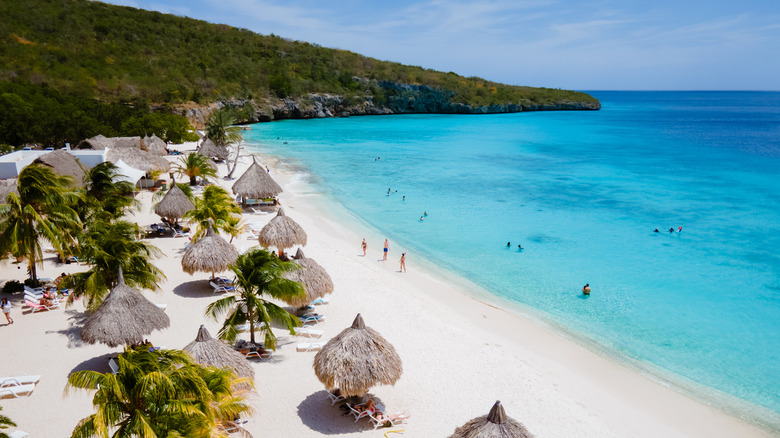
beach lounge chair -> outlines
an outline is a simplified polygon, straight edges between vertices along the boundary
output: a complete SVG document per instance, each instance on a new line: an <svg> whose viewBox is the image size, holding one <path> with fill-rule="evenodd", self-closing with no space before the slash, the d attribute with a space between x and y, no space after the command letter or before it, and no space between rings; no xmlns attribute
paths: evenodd
<svg viewBox="0 0 780 438"><path fill-rule="evenodd" d="M164 304L154 303L158 308L164 311L167 309L167 304Z"/></svg>
<svg viewBox="0 0 780 438"><path fill-rule="evenodd" d="M258 215L265 215L270 213L257 208L251 207L250 208L253 212L253 214Z"/></svg>
<svg viewBox="0 0 780 438"><path fill-rule="evenodd" d="M318 298L311 302L311 305L319 305L328 304L329 302L329 298L327 297L320 297L322 298Z"/></svg>
<svg viewBox="0 0 780 438"><path fill-rule="evenodd" d="M325 317L324 315L314 314L308 313L299 318L303 326L305 326L309 324L316 324L322 321L324 321Z"/></svg>
<svg viewBox="0 0 780 438"><path fill-rule="evenodd" d="M321 338L324 332L321 330L314 329L310 327L295 327L294 329L296 336L302 336L312 338Z"/></svg>
<svg viewBox="0 0 780 438"><path fill-rule="evenodd" d="M388 418L381 420L377 419L378 413L376 413L368 417L372 424L375 430L380 427L385 426L391 427L400 425L404 424L405 420L409 419L410 415L405 411L387 415Z"/></svg>
<svg viewBox="0 0 780 438"><path fill-rule="evenodd" d="M29 397L32 393L35 388L35 384L27 384L23 385L13 385L0 388L0 398L8 396L12 396L18 398L25 394Z"/></svg>
<svg viewBox="0 0 780 438"><path fill-rule="evenodd" d="M29 293L35 295L43 294L44 291L42 287L32 288L26 285L25 284L24 289L25 293Z"/></svg>
<svg viewBox="0 0 780 438"><path fill-rule="evenodd" d="M10 438L26 438L30 435L26 432L18 430L17 430L7 435Z"/></svg>
<svg viewBox="0 0 780 438"><path fill-rule="evenodd" d="M375 405L375 408L372 408L361 410L356 409L356 407L361 407L362 405L352 405L348 403L347 404L351 414L356 418L354 422L358 422L358 420L365 417L369 417L373 416L376 412L384 410L379 405Z"/></svg>
<svg viewBox="0 0 780 438"><path fill-rule="evenodd" d="M172 228L173 232L173 236L174 238L183 237L187 237L189 236L189 232L184 232L181 230L179 230Z"/></svg>
<svg viewBox="0 0 780 438"><path fill-rule="evenodd" d="M210 284L214 289L213 293L222 293L233 292L234 290L235 289L231 286L226 285L222 285L212 282L210 282Z"/></svg>
<svg viewBox="0 0 780 438"><path fill-rule="evenodd" d="M110 369L113 374L117 374L119 372L118 361L117 359L113 357L109 359L108 364Z"/></svg>
<svg viewBox="0 0 780 438"><path fill-rule="evenodd" d="M50 306L45 306L35 302L31 301L27 298L25 301L25 306L31 309L31 313L33 313L43 311L47 311L52 309L58 307L58 304L53 304Z"/></svg>
<svg viewBox="0 0 780 438"><path fill-rule="evenodd" d="M317 351L321 350L324 344L322 343L299 343L297 346L297 351L300 352L304 352Z"/></svg>
<svg viewBox="0 0 780 438"><path fill-rule="evenodd" d="M34 294L30 292L25 291L24 294L25 299L29 299L29 300L37 303L44 295L43 293L38 294Z"/></svg>
<svg viewBox="0 0 780 438"><path fill-rule="evenodd" d="M23 373L17 373L13 375L8 377L0 377L0 387L12 386L17 385L36 384L40 379L41 375L27 375Z"/></svg>
<svg viewBox="0 0 780 438"><path fill-rule="evenodd" d="M251 351L244 355L248 359L254 358L257 358L262 360L270 358L272 354L272 350L265 350L261 353L257 351Z"/></svg>
<svg viewBox="0 0 780 438"><path fill-rule="evenodd" d="M344 400L346 399L339 393L338 395L336 394L332 391L327 391L326 393L328 398L331 402L332 405ZM338 390L339 389L335 389L334 391Z"/></svg>

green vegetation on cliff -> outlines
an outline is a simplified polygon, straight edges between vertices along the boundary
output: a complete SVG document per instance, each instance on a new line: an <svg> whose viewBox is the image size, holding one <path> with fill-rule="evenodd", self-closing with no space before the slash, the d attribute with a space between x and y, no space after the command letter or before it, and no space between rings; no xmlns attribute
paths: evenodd
<svg viewBox="0 0 780 438"><path fill-rule="evenodd" d="M7 0L0 3L0 83L27 84L46 87L77 99L96 99L102 102L148 102L152 104L174 105L192 102L203 105L221 100L242 99L294 98L314 93L338 94L352 99L371 97L375 105L383 106L394 90L378 86L382 81L423 86L448 92L450 102L475 106L517 104L531 106L568 102L593 104L598 101L587 94L563 90L513 86L374 59L347 51L324 48L314 44L291 41L273 35L265 36L243 29L154 12L84 0Z"/></svg>

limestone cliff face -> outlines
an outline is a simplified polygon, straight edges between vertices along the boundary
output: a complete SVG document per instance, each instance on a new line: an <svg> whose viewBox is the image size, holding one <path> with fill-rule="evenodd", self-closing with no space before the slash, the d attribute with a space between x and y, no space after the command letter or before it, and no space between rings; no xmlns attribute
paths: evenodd
<svg viewBox="0 0 780 438"><path fill-rule="evenodd" d="M537 104L530 102L483 106L472 106L451 101L455 93L426 86L403 84L384 81L375 82L384 92L381 104L375 103L373 97L358 98L324 94L311 94L305 97L293 99L275 99L253 100L234 99L203 107L180 108L182 112L196 128L200 128L213 110L221 106L230 106L242 110L243 115L240 123L253 123L287 119L302 119L367 115L379 115L423 113L442 114L474 114L511 113L527 111L580 110L597 110L601 107L598 101L591 102L565 101L541 104Z"/></svg>

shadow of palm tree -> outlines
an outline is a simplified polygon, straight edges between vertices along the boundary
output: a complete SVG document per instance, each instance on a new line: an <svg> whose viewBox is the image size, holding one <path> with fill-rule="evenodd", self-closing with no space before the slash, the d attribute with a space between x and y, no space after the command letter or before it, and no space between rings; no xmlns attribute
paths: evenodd
<svg viewBox="0 0 780 438"><path fill-rule="evenodd" d="M88 315L86 312L73 309L63 311L69 315L68 320L69 325L67 328L59 330L49 330L45 333L55 333L63 335L67 337L68 341L67 348L76 348L85 345L80 336L81 330Z"/></svg>

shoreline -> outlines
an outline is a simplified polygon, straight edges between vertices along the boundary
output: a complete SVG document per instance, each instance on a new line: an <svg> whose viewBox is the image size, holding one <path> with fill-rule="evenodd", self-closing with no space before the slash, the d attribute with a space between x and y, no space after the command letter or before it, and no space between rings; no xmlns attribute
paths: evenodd
<svg viewBox="0 0 780 438"><path fill-rule="evenodd" d="M336 287L328 305L316 309L328 318L315 327L325 333L316 341L275 328L280 346L268 361L250 361L256 375L256 394L249 399L255 411L244 428L256 436L290 436L313 437L336 434L381 435L365 422L355 423L327 401L323 387L312 371L314 353L296 352L296 343L326 342L351 324L357 313L395 347L403 362L403 373L396 385L374 387L371 392L392 412L407 410L413 418L403 428L407 437L449 436L455 428L475 417L485 415L496 400L501 400L508 415L523 423L537 437L585 438L626 437L768 437L771 433L673 391L561 336L553 328L471 297L465 288L436 272L429 272L410 254L407 274L398 274L398 258L404 247L393 241L388 262L381 262L381 231L344 219L328 196L310 186L303 172L257 153L285 192L279 196L286 213L308 233L305 255L317 261L331 276ZM17 303L13 309L14 325L0 325L4 341L0 376L20 371L43 375L31 397L1 400L3 412L32 436L66 436L80 419L92 414L91 393L78 392L62 397L67 375L83 368L108 373L107 358L122 349L86 344L79 337L84 315L82 302L68 308L22 315ZM186 239L166 237L150 239L164 254L153 262L168 275L159 292L142 291L154 303L166 303L171 326L148 337L161 348L182 348L194 338L201 323L215 336L221 322L203 317L205 306L217 298L208 285L209 274L187 275L180 268ZM153 192L141 191L137 197L144 207L126 218L143 226L160 220L151 211ZM52 277L62 272L79 272L89 268L81 264L59 265L50 253L38 275ZM0 262L1 279L23 279L26 273L7 260ZM268 223L272 216L244 214L246 222ZM244 234L232 243L238 248L258 245ZM242 155L235 176L239 177L251 162L250 155ZM359 246L362 236L369 240L369 257L363 258ZM216 183L229 189L233 182L219 178ZM220 177L226 173L224 164L218 165ZM183 145L179 150L190 151L193 145Z"/></svg>
<svg viewBox="0 0 780 438"><path fill-rule="evenodd" d="M653 391L657 397L670 397L671 405L655 407L642 401L638 405L650 410L660 408L658 413L670 420L679 416L678 408L708 411L715 417L723 416L726 424L734 421L735 433L742 425L761 435L771 436L780 432L780 421L777 414L768 409L707 386L689 380L647 362L631 358L617 350L613 350L557 322L538 309L504 298L469 280L459 273L425 260L419 262L420 273L428 287L423 289L441 304L447 305L452 309L495 336L506 337L504 326L519 322L527 331L535 330L536 339L531 342L532 350L560 364L574 354L580 354L588 360L601 361L628 374L616 382L615 376L600 372L594 362L589 364L590 377L596 377L601 385L609 386L610 390L629 398L635 397L635 389L622 383L638 384L637 379L641 379L644 390ZM362 228L377 237L381 232L344 206L329 194L318 190L306 179L317 178L308 169L285 164L279 165L283 157L258 152L250 142L247 149L263 160L275 162L278 171L285 175L287 179L295 179L316 197L321 204L318 213L326 209L331 221L342 224L342 230L352 230ZM472 300L499 313L504 313L503 318L493 314L494 321L481 321L467 303ZM452 294L436 293L435 284L444 284L449 289L462 295L461 306L451 306ZM684 418L675 424L680 431L690 430L693 436L699 436L698 425L690 425ZM716 436L734 436L724 432L720 426L712 426L707 433ZM354 238L359 242L358 234L353 231ZM555 345L556 342L572 345ZM585 350L581 352L570 351L577 349Z"/></svg>

